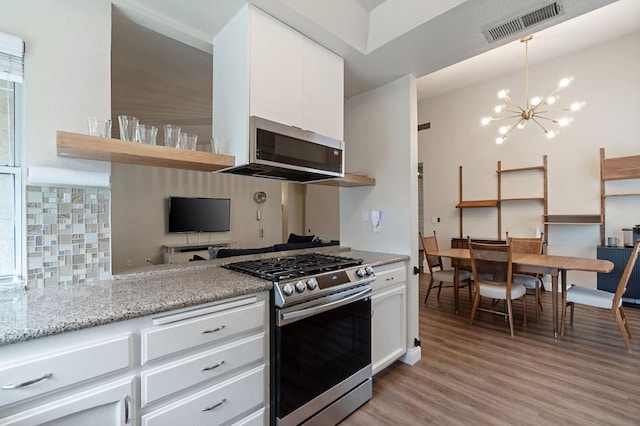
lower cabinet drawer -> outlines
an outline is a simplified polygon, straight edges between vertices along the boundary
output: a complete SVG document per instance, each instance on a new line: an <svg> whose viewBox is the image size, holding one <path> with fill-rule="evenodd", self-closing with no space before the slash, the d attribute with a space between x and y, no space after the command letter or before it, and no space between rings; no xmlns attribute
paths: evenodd
<svg viewBox="0 0 640 426"><path fill-rule="evenodd" d="M142 426L165 426L186 425L194 426L203 425L216 425L230 420L253 408L262 405L265 398L264 391L264 365L238 375L233 378L179 400L164 407L142 416L141 421Z"/></svg>
<svg viewBox="0 0 640 426"><path fill-rule="evenodd" d="M142 331L142 363L187 349L219 340L241 332L263 327L264 323L264 301L250 305L179 321L175 323L149 328Z"/></svg>
<svg viewBox="0 0 640 426"><path fill-rule="evenodd" d="M154 368L141 372L141 393L142 407L150 403L181 390L221 375L247 364L264 359L264 332L208 351Z"/></svg>
<svg viewBox="0 0 640 426"><path fill-rule="evenodd" d="M130 333L107 339L72 347L47 354L39 358L0 367L0 407L87 380L128 367L132 364L132 357L130 353L131 341Z"/></svg>
<svg viewBox="0 0 640 426"><path fill-rule="evenodd" d="M372 285L374 292L377 290L383 289L389 286L406 281L406 267L402 266L400 267L396 267L379 271L375 269L375 274L376 278Z"/></svg>
<svg viewBox="0 0 640 426"><path fill-rule="evenodd" d="M266 412L265 408L261 408L261 409L245 417L239 421L230 426L263 426L269 423L266 417Z"/></svg>

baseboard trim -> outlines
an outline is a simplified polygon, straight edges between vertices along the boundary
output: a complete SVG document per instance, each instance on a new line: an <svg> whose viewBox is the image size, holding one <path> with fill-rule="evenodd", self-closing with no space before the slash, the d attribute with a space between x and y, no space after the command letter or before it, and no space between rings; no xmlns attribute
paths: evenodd
<svg viewBox="0 0 640 426"><path fill-rule="evenodd" d="M403 355L399 360L404 363L409 365L413 365L418 362L421 358L421 347L417 346L418 347L408 348L406 354Z"/></svg>

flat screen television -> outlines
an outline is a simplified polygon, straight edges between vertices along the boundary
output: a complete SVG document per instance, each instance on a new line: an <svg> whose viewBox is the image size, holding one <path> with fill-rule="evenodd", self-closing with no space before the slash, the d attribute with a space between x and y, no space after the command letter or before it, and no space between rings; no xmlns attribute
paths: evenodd
<svg viewBox="0 0 640 426"><path fill-rule="evenodd" d="M170 196L168 200L168 232L173 233L206 232L224 232L230 230L230 199L222 198L206 198Z"/></svg>

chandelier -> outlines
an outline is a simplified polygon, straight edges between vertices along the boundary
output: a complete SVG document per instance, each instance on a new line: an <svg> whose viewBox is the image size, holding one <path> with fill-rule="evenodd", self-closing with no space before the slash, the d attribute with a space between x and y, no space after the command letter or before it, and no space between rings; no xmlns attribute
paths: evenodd
<svg viewBox="0 0 640 426"><path fill-rule="evenodd" d="M496 144L502 144L514 128L523 129L529 120L541 128L549 139L556 137L557 131L547 128L548 123L552 123L560 127L566 127L573 119L565 116L556 118L547 115L555 113L551 109L558 99L556 93L570 84L573 78L565 78L561 79L557 86L544 98L536 96L529 98L528 58L528 42L534 37L530 35L520 39L520 41L525 43L525 90L526 102L525 107L521 107L510 98L508 90L500 90L497 97L508 104L497 105L494 110L498 114L503 114L502 116L494 117L486 117L481 120L481 125L487 125L496 121L511 119L516 119L511 125L499 127L499 132L500 136L496 139ZM584 104L583 102L575 102L567 106L562 107L560 111L577 111L581 109Z"/></svg>

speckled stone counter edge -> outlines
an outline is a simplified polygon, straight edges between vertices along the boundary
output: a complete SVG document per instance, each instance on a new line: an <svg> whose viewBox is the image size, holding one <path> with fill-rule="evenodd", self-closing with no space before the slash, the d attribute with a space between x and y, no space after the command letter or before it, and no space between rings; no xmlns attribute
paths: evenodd
<svg viewBox="0 0 640 426"><path fill-rule="evenodd" d="M250 258L273 257L272 252L270 256L248 256L207 261L192 262L155 268L143 268L94 284L83 284L31 290L7 289L0 291L0 346L100 325L208 303L239 296L272 290L271 282L221 268L220 264ZM409 259L408 255L402 255L334 248L335 254L361 259L374 267Z"/></svg>

